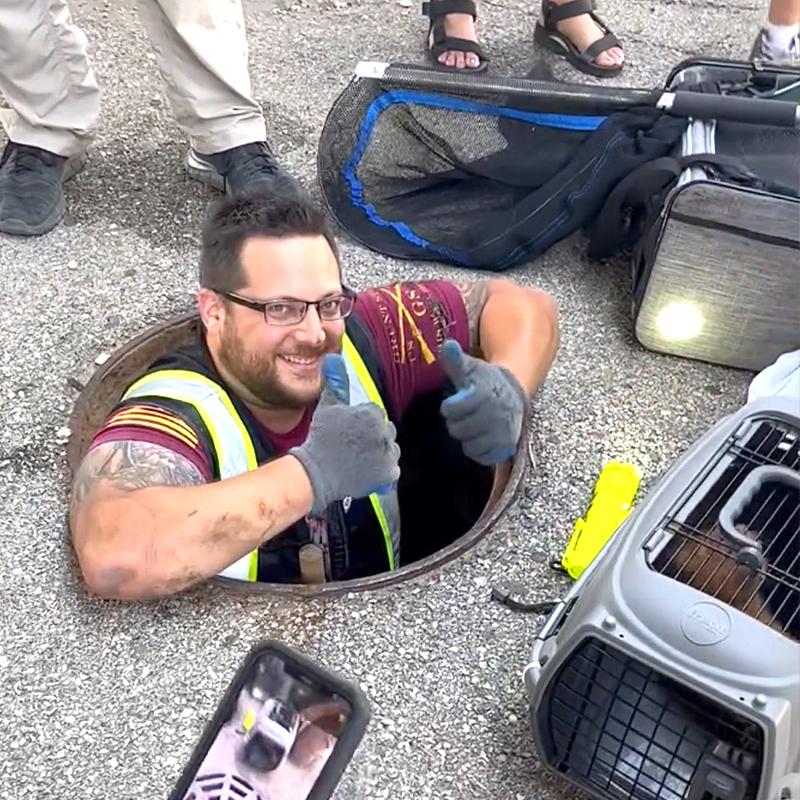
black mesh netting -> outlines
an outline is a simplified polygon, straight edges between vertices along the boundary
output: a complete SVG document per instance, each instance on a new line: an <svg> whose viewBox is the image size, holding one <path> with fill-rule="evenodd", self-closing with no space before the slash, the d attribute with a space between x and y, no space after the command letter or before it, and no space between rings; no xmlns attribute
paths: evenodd
<svg viewBox="0 0 800 800"><path fill-rule="evenodd" d="M657 159L681 154L681 137L689 121L684 117L669 115L654 108L654 91L573 85L516 78L453 77L438 70L392 64L382 78L354 78L330 110L319 144L318 163L320 184L331 214L354 239L374 250L394 257L441 261L467 267L499 271L534 258L576 230L588 229L592 258L613 255L621 248L624 220L614 206L599 215L609 195L625 176L635 177ZM719 121L715 131L716 154L729 156L776 192L787 188L786 165L792 165L787 192L797 195L798 130ZM695 90L720 92L717 82L690 86ZM656 182L651 189L657 204L666 187ZM725 94L743 94L726 85Z"/></svg>
<svg viewBox="0 0 800 800"><path fill-rule="evenodd" d="M320 141L318 163L320 184L332 215L353 238L372 249L394 257L441 261L472 268L502 270L533 258L592 220L615 183L640 165L672 151L687 124L686 120L670 117L646 105L647 91L615 96L609 90L583 86L581 94L570 94L555 82L552 89L534 95L449 85L443 76L440 83L418 89L379 79L355 78L339 97L329 113Z"/></svg>

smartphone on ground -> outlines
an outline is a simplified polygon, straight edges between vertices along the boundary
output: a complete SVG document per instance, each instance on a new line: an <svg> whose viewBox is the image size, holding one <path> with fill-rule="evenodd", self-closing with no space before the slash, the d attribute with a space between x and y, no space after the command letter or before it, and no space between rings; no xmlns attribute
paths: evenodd
<svg viewBox="0 0 800 800"><path fill-rule="evenodd" d="M369 702L357 686L330 672L280 642L266 641L255 646L246 656L200 739L169 800L329 800L363 736L371 714Z"/></svg>

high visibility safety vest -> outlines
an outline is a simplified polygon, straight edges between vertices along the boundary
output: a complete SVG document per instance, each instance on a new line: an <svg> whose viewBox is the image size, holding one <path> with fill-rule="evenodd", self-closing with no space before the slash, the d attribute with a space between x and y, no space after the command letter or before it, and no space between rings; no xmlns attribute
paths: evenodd
<svg viewBox="0 0 800 800"><path fill-rule="evenodd" d="M234 477L259 466L252 437L226 390L217 382L193 370L173 369L160 369L145 375L130 386L121 400L153 396L180 401L194 407L207 429L215 451L221 480ZM362 358L349 336L344 334L342 354L348 371L350 387L350 406L373 401L385 411L383 400ZM398 567L400 544L400 516L396 490L385 494L371 494L369 499L383 535L390 571ZM254 550L220 572L221 576L244 581L256 581L258 572L258 550Z"/></svg>

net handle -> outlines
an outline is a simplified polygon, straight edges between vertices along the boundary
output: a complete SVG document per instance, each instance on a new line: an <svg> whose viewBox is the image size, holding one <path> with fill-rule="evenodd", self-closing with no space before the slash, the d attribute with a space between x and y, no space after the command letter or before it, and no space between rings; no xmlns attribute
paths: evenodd
<svg viewBox="0 0 800 800"><path fill-rule="evenodd" d="M571 110L584 110L596 113L600 102L607 111L623 110L638 106L656 107L676 116L708 120L720 120L794 128L800 127L800 104L774 99L748 98L687 91L668 91L596 86L537 80L513 76L493 76L487 73L474 73L441 69L431 66L371 61L362 61L356 66L355 77L378 80L394 87L489 94L508 96L517 96L569 103Z"/></svg>
<svg viewBox="0 0 800 800"><path fill-rule="evenodd" d="M485 73L471 73L413 64L363 61L356 66L355 75L359 78L375 79L395 87L451 91L478 92L491 95L535 97L553 100L568 100L591 107L596 111L599 99L605 100L610 108L620 110L643 105L654 106L663 91L585 85L544 81L514 76L495 76Z"/></svg>
<svg viewBox="0 0 800 800"><path fill-rule="evenodd" d="M769 482L776 482L800 490L800 472L784 466L768 465L755 468L749 473L723 507L719 514L719 528L732 545L738 548L737 560L757 570L763 569L764 560L760 543L736 530L735 523L748 504L762 487Z"/></svg>

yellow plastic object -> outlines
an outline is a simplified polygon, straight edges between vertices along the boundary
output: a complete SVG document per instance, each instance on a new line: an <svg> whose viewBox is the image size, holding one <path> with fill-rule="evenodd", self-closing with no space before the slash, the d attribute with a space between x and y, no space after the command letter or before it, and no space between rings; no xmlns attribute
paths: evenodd
<svg viewBox="0 0 800 800"><path fill-rule="evenodd" d="M572 536L562 557L561 566L573 579L577 579L600 552L616 530L630 512L640 481L639 471L632 465L614 461L609 463L603 468L596 484L591 502L584 518L578 520L575 525Z"/></svg>

